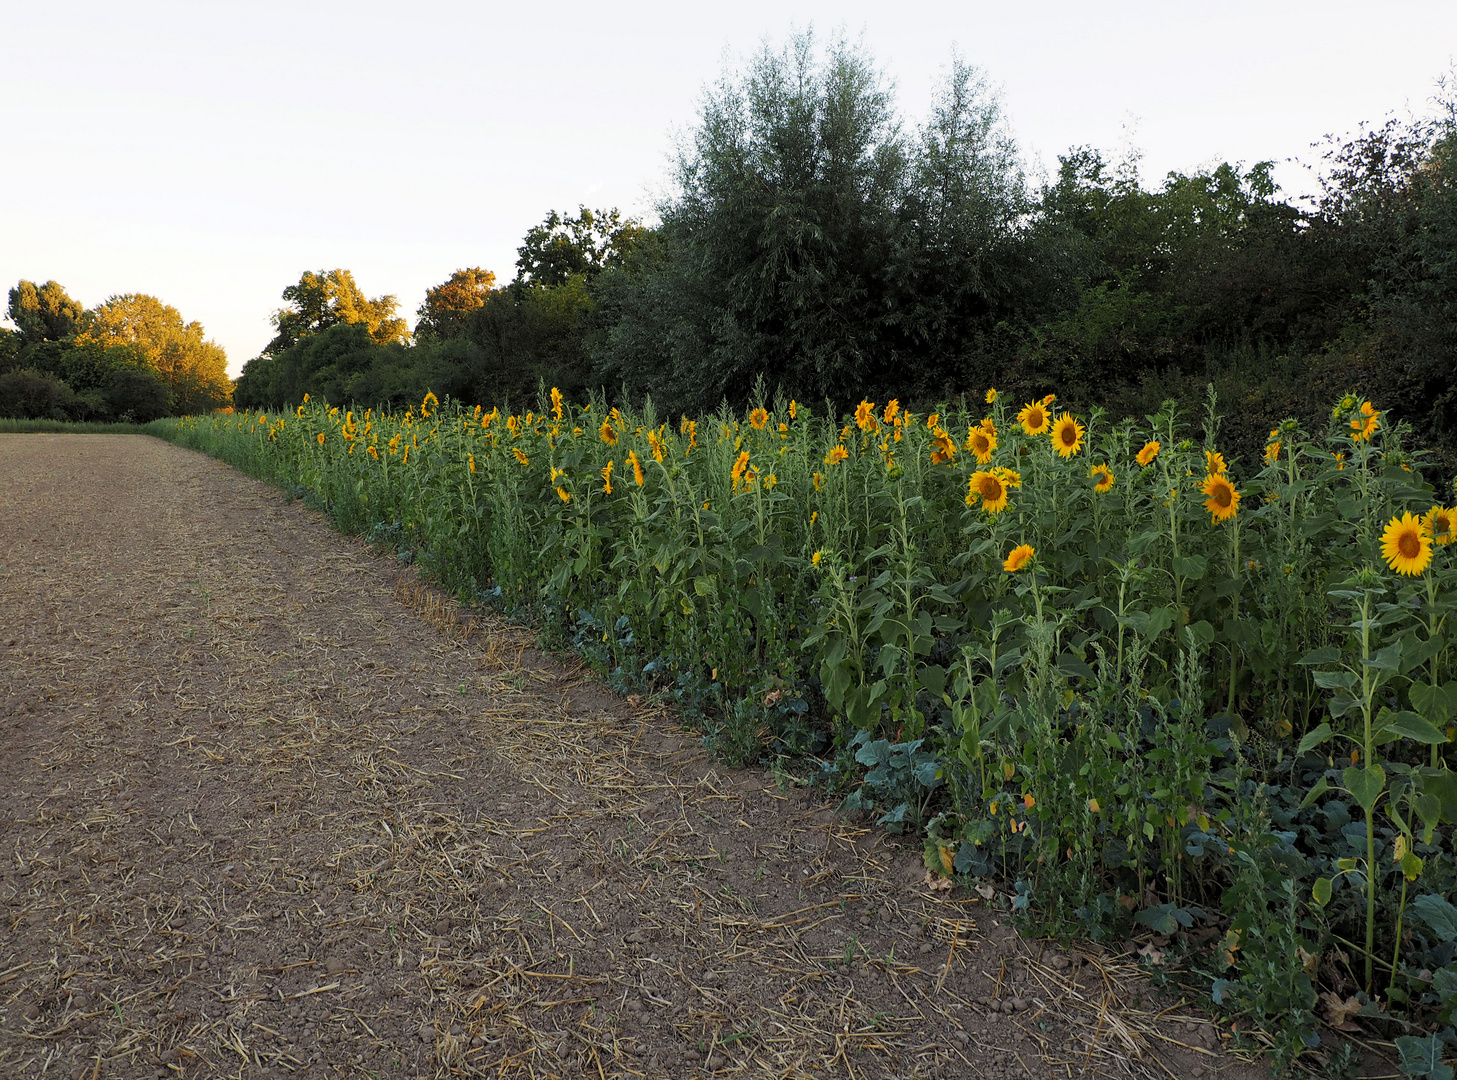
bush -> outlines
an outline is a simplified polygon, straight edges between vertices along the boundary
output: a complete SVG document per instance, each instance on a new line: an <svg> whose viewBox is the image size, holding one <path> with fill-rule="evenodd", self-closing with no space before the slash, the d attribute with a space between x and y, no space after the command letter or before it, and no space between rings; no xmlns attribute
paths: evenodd
<svg viewBox="0 0 1457 1080"><path fill-rule="evenodd" d="M41 418L63 420L72 418L78 407L78 398L65 382L53 376L30 369L21 369L0 374L0 417L24 419Z"/></svg>

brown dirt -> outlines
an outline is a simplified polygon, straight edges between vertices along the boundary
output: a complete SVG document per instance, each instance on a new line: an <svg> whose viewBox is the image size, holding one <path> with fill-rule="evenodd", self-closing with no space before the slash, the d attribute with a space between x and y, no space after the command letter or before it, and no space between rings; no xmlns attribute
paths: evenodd
<svg viewBox="0 0 1457 1080"><path fill-rule="evenodd" d="M928 889L917 853L837 817L797 784L714 764L665 711L608 694L582 669L540 654L522 629L467 619L384 557L331 532L319 516L213 460L143 436L0 436L0 1077L141 1077L1011 1077L1264 1075L1220 1053L1216 1029L1197 1014L1157 1006L1127 958L1021 940L976 894Z"/></svg>

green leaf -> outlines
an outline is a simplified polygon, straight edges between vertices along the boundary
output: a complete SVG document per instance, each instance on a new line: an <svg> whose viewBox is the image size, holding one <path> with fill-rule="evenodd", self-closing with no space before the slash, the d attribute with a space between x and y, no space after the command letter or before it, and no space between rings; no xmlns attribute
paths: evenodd
<svg viewBox="0 0 1457 1080"><path fill-rule="evenodd" d="M1299 809L1303 810L1307 808L1312 804L1322 795L1330 789L1330 785L1326 778L1322 776L1306 795L1300 804Z"/></svg>
<svg viewBox="0 0 1457 1080"><path fill-rule="evenodd" d="M1333 671L1317 670L1311 674L1315 683L1321 689L1336 690L1334 689L1348 690L1354 687L1357 678L1354 673L1347 671Z"/></svg>
<svg viewBox="0 0 1457 1080"><path fill-rule="evenodd" d="M1199 555L1191 555L1182 557L1174 557L1172 562L1175 573L1189 580L1198 580L1203 577L1207 569L1207 559Z"/></svg>
<svg viewBox="0 0 1457 1080"><path fill-rule="evenodd" d="M1434 724L1443 725L1457 715L1457 683L1450 682L1442 686L1418 682L1413 682L1409 689L1409 698L1413 706L1421 715Z"/></svg>
<svg viewBox="0 0 1457 1080"><path fill-rule="evenodd" d="M1448 741L1444 733L1414 712L1403 711L1389 715L1381 725L1381 732L1389 732L1425 745L1439 745Z"/></svg>
<svg viewBox="0 0 1457 1080"><path fill-rule="evenodd" d="M1325 646L1314 650L1298 660L1297 664L1306 666L1328 664L1338 661L1341 657L1341 650L1333 646Z"/></svg>
<svg viewBox="0 0 1457 1080"><path fill-rule="evenodd" d="M1411 904L1412 913L1429 927L1443 941L1457 940L1457 908L1443 897L1434 893L1427 893L1416 898Z"/></svg>
<svg viewBox="0 0 1457 1080"><path fill-rule="evenodd" d="M1140 625L1135 626L1143 636L1153 640L1174 624L1174 612L1168 608L1158 608L1148 613Z"/></svg>
<svg viewBox="0 0 1457 1080"><path fill-rule="evenodd" d="M1386 783L1385 771L1378 764L1361 768L1353 766L1343 770L1343 783L1362 808L1369 814L1372 810Z"/></svg>
<svg viewBox="0 0 1457 1080"><path fill-rule="evenodd" d="M1330 902L1332 894L1332 878L1320 877L1315 882L1312 891L1313 897L1317 904L1323 907Z"/></svg>
<svg viewBox="0 0 1457 1080"><path fill-rule="evenodd" d="M1434 1034L1426 1037L1408 1036L1399 1036L1394 1040L1400 1055L1398 1067L1403 1074L1414 1077L1424 1077L1430 1080L1454 1080L1453 1070L1442 1061L1443 1041L1439 1035Z"/></svg>
<svg viewBox="0 0 1457 1080"><path fill-rule="evenodd" d="M1333 731L1329 723L1323 722L1314 729L1306 733L1298 745L1297 754L1302 755L1329 740L1333 736Z"/></svg>
<svg viewBox="0 0 1457 1080"><path fill-rule="evenodd" d="M1399 670L1402 646L1402 642L1398 640L1373 654L1363 662L1368 667L1383 671L1395 672Z"/></svg>

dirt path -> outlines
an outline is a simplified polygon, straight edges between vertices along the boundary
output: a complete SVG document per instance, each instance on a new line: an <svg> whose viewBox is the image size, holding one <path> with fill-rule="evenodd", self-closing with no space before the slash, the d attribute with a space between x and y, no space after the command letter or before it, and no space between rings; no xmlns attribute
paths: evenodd
<svg viewBox="0 0 1457 1080"><path fill-rule="evenodd" d="M553 1076L1010 1077L1257 1075L1201 1048L1217 1045L1210 1025L1170 1014L1153 1022L1112 959L1057 955L1010 933L998 915L963 895L926 889L916 855L838 820L805 791L716 765L666 717L607 694L586 674L537 653L522 630L484 624L464 640L451 615L389 560L331 532L318 516L217 462L145 437L0 435L0 1078Z"/></svg>

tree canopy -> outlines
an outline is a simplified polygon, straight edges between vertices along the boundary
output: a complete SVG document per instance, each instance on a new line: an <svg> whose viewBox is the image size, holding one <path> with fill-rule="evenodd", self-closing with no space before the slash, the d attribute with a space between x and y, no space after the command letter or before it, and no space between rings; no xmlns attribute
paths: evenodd
<svg viewBox="0 0 1457 1080"><path fill-rule="evenodd" d="M29 280L21 280L8 294L7 316L17 328L22 345L45 341L62 341L71 335L84 311L83 305L69 297L63 287L53 280L39 286Z"/></svg>
<svg viewBox="0 0 1457 1080"><path fill-rule="evenodd" d="M144 358L147 366L159 375L172 394L174 407L181 413L207 412L229 402L232 384L227 374L226 352L207 338L200 322L185 322L177 309L147 294L115 295L85 315L75 341L80 345L94 343L135 347Z"/></svg>
<svg viewBox="0 0 1457 1080"><path fill-rule="evenodd" d="M282 296L286 304L271 317L278 334L264 349L265 355L275 355L295 345L301 340L339 323L364 325L374 343L407 342L410 336L404 319L396 315L397 299L392 294L370 299L358 288L351 271L341 269L303 273L298 283L284 288Z"/></svg>

